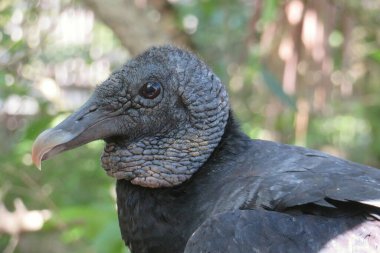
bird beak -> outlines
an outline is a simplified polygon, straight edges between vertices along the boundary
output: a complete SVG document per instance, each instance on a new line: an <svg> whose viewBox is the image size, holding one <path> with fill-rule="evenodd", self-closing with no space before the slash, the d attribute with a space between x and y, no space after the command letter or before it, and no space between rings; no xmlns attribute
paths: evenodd
<svg viewBox="0 0 380 253"><path fill-rule="evenodd" d="M107 113L98 106L91 99L86 103L77 111L71 115L54 128L48 129L41 133L34 142L32 150L32 159L34 164L41 170L41 161L51 158L51 157L64 151L72 149L95 140L107 138L117 133L118 130L114 124L115 116Z"/></svg>

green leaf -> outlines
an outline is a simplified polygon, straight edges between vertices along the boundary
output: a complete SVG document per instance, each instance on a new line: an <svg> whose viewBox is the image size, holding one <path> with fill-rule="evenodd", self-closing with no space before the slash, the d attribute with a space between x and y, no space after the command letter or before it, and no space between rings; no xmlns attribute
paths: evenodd
<svg viewBox="0 0 380 253"><path fill-rule="evenodd" d="M101 231L96 237L93 243L93 247L95 248L96 252L102 253L103 252L122 252L129 253L121 238L120 231L118 223L116 219L114 219L103 227Z"/></svg>
<svg viewBox="0 0 380 253"><path fill-rule="evenodd" d="M273 20L277 17L277 12L279 4L278 0L265 0L267 1L263 1L263 9L261 17L261 20L265 23L269 22Z"/></svg>
<svg viewBox="0 0 380 253"><path fill-rule="evenodd" d="M296 111L296 104L295 99L284 92L279 81L274 75L271 71L264 66L262 66L261 70L261 74L265 84L270 89L272 93L278 97L282 102L282 103Z"/></svg>
<svg viewBox="0 0 380 253"><path fill-rule="evenodd" d="M373 52L368 55L368 57L378 63L380 63L380 50L376 50L378 51Z"/></svg>

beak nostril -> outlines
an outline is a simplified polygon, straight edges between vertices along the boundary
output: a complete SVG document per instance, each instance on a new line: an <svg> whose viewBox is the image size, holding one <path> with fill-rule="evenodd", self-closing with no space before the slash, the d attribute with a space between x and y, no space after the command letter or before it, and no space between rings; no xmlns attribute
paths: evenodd
<svg viewBox="0 0 380 253"><path fill-rule="evenodd" d="M96 105L92 105L92 106L88 108L87 112L82 115L79 116L75 121L75 123L78 123L80 121L90 113L91 113L97 110L98 108L98 106Z"/></svg>
<svg viewBox="0 0 380 253"><path fill-rule="evenodd" d="M97 110L98 106L94 105L93 105L90 107L88 112L93 112Z"/></svg>

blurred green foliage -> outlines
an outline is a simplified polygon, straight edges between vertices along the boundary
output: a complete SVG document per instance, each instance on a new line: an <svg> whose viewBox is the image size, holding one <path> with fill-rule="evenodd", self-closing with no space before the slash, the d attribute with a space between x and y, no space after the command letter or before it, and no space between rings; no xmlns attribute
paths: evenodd
<svg viewBox="0 0 380 253"><path fill-rule="evenodd" d="M0 4L0 140L0 199L11 212L14 208L13 201L19 197L29 210L50 209L53 217L37 232L22 234L14 252L129 252L122 243L117 221L114 194L114 180L106 176L100 166L99 159L103 145L101 141L70 151L43 163L43 170L39 171L32 166L30 151L34 139L43 130L53 126L79 104L66 101L62 95L52 96L54 89L46 95L40 85L50 85L65 80L61 88L70 97L70 90L77 90L80 97L72 96L82 103L94 87L85 82L100 82L106 75L127 59L128 54L109 27L100 22L94 14L78 1L50 1L2 0ZM186 31L189 35L190 43L227 85L235 111L242 123L242 129L253 138L268 138L288 143L301 143L313 148L322 149L358 162L380 166L380 88L380 40L379 33L380 21L378 12L380 8L376 1L334 1L333 6L345 10L346 16L337 13L335 18L342 22L329 28L326 24L326 44L330 45L326 54L331 60L331 70L325 76L314 78L323 67L314 62L309 52L300 46L297 90L292 95L283 88L283 64L278 54L282 39L290 34L296 39L302 37L286 25L284 4L292 1L209 1L171 1L178 28ZM59 15L66 11L76 11L91 23L89 34L83 38L83 43L61 43L56 41L68 39L54 29L60 25ZM0 235L0 251L9 246L12 236L5 233ZM324 102L314 103L319 87L316 83L321 83L326 94ZM314 3L313 8L322 16L325 8ZM352 88L351 94L344 95L344 82ZM306 118L308 123L305 130L301 128L299 121ZM275 29L269 40L265 41L265 32ZM89 69L89 77L80 75ZM62 67L68 75L60 76ZM307 104L306 111L302 109L303 102ZM75 74L77 80L70 81ZM82 9L91 12L83 14ZM79 25L70 29L80 29ZM191 23L187 28L186 20Z"/></svg>
<svg viewBox="0 0 380 253"><path fill-rule="evenodd" d="M38 5L38 1L1 1L0 6L0 104L1 118L0 136L2 143L0 147L0 198L9 211L14 211L13 199L21 199L29 210L49 209L53 215L39 232L31 233L24 233L14 252L128 252L121 239L116 215L115 200L112 196L115 181L107 177L100 166L99 159L103 145L100 141L93 143L43 164L43 171L38 171L31 163L30 153L33 141L39 133L57 123L67 113L58 108L35 89L36 81L33 76L39 67L48 67L74 57L81 58L89 64L94 61L90 55L90 51L87 45L57 45L50 36L51 30L42 30L36 39L40 42L35 46L31 44L33 32L27 33L28 29L36 29L42 17L49 18L48 22L58 21L51 17L57 10L50 6ZM93 28L94 35L92 48L101 48L101 54L106 54L113 50L120 48L120 44L108 27L96 21ZM16 108L11 114L5 110L10 106L23 108L22 99L33 98L38 105L38 113L33 115L18 113ZM10 242L11 235L0 234L0 252L4 250ZM21 98L21 104L6 104L10 97ZM24 33L20 39L17 34L18 29ZM61 7L67 7L70 2L63 2ZM110 64L119 65L121 62L114 61Z"/></svg>

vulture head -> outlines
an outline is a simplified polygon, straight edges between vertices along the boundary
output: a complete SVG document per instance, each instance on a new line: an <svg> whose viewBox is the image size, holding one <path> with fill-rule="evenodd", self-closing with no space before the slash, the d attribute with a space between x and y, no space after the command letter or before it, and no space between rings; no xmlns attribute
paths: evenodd
<svg viewBox="0 0 380 253"><path fill-rule="evenodd" d="M39 168L42 161L66 150L72 149L98 139L103 139L106 145L100 161L107 174L117 179L125 179L136 185L154 188L175 186L189 179L206 161L220 141L229 115L229 106L227 93L219 78L201 61L195 56L188 52L172 46L165 46L152 48L126 63L121 69L111 74L109 78L99 85L86 103L57 126L40 134L33 145L32 156L34 162Z"/></svg>

